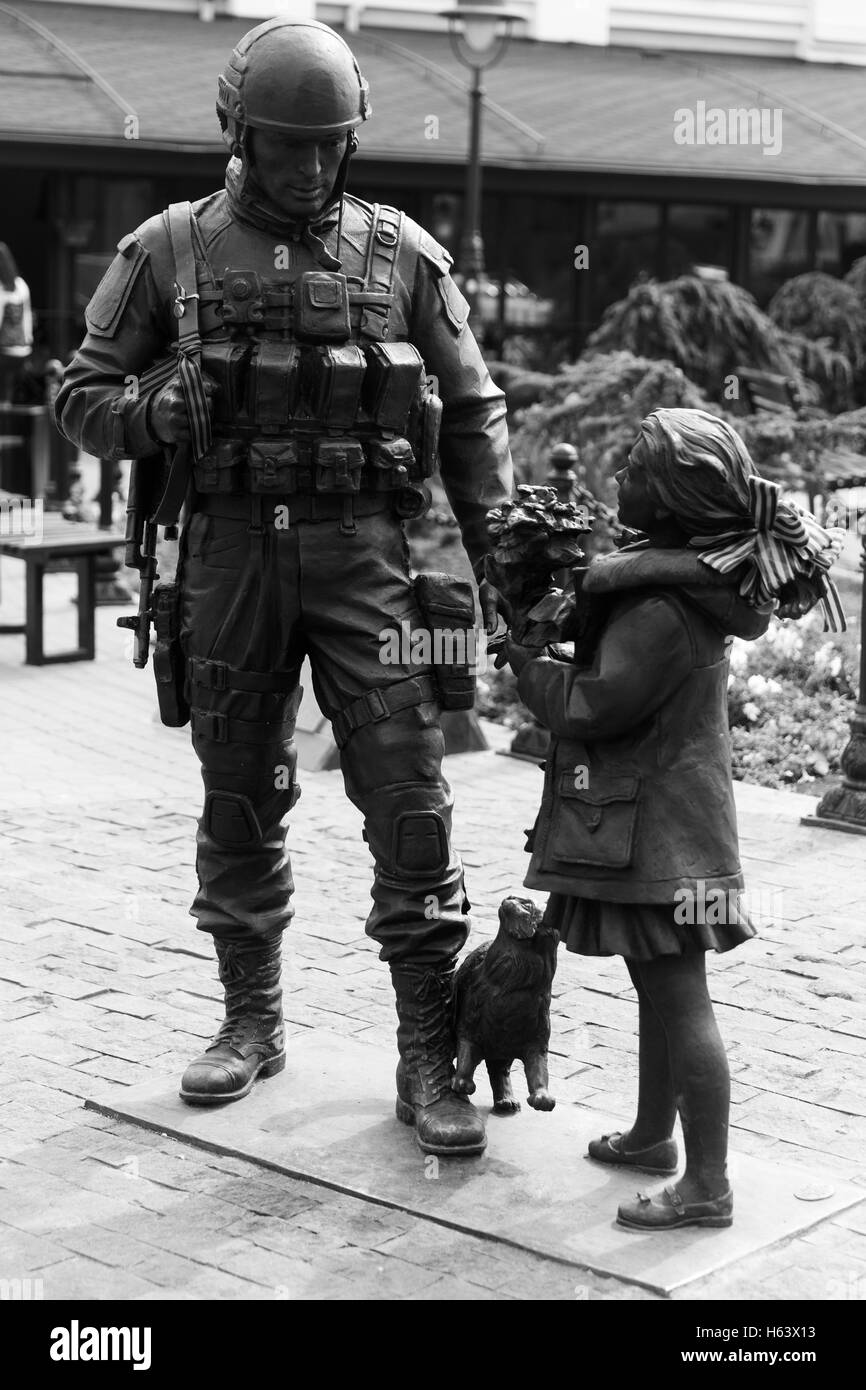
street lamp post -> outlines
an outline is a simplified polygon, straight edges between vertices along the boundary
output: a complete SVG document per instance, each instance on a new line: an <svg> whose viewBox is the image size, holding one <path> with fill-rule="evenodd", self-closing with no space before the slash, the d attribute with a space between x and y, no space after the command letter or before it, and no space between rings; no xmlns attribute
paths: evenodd
<svg viewBox="0 0 866 1390"><path fill-rule="evenodd" d="M866 530L862 535L862 546L860 564L863 575L861 603L861 646L858 699L851 723L850 738L841 756L842 782L826 791L819 803L814 816L802 818L805 824L866 835Z"/></svg>
<svg viewBox="0 0 866 1390"><path fill-rule="evenodd" d="M470 92L470 134L466 184L464 223L458 255L458 271L462 279L462 288L473 310L479 307L479 295L485 274L485 261L481 222L482 173L481 150L482 107L484 95L482 72L503 58L514 24L525 20L522 13L494 0L478 5L469 0L457 0L456 5L441 13L448 21L452 48L459 61L472 72L472 85Z"/></svg>

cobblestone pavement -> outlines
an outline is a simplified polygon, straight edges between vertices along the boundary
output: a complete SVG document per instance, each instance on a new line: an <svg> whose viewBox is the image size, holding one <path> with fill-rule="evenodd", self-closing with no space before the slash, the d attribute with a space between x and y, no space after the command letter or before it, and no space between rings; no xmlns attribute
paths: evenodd
<svg viewBox="0 0 866 1390"><path fill-rule="evenodd" d="M36 669L23 666L23 638L0 636L5 794L0 825L3 872L0 887L0 1278L39 1278L47 1298L646 1299L649 1293L231 1159L217 1157L82 1109L83 1101L160 1075L172 1079L215 1028L219 993L208 940L197 934L186 910L195 884L191 857L201 783L186 734L156 724L151 673L134 672L111 608L98 614L98 661ZM712 962L712 990L733 1067L733 1148L866 1185L863 1151L866 1138L866 841L798 825L809 799L741 785L737 794L748 887L780 896L759 940ZM285 950L289 1032L320 1026L390 1044L395 1026L389 979L364 931L370 866L357 813L343 795L338 773L307 773L290 832L298 888L297 915ZM578 960L563 953L556 981L552 1068L560 1095L628 1118L636 1087L636 1009L623 962ZM489 753L448 759L457 798L456 841L465 859L477 941L493 924L498 903L523 878L522 830L533 818L541 782L536 767ZM687 1298L860 1299L866 1294L866 1190L862 1205L688 1288ZM69 576L50 577L48 631L57 646L74 619ZM4 561L2 617L11 621L20 598L14 562Z"/></svg>

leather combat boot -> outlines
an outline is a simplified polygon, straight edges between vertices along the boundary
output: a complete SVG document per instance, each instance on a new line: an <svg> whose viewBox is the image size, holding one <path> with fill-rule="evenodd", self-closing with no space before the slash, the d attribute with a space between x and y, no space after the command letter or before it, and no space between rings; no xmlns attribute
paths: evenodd
<svg viewBox="0 0 866 1390"><path fill-rule="evenodd" d="M465 1096L456 1094L451 1088L454 1052L451 1004L453 961L444 966L391 966L398 1018L397 1040L400 1057L397 1069L397 1092L396 1113L399 1120L415 1126L418 1145L424 1152L442 1156L468 1156L481 1154L486 1146L485 1121Z"/></svg>
<svg viewBox="0 0 866 1390"><path fill-rule="evenodd" d="M238 944L214 939L219 965L219 977L225 989L225 1018L209 1048L186 1068L181 1082L180 1097L191 1104L205 1105L237 1100L247 1095L257 1077L270 1077L285 1069L285 1048L280 977L282 931L271 938Z"/></svg>

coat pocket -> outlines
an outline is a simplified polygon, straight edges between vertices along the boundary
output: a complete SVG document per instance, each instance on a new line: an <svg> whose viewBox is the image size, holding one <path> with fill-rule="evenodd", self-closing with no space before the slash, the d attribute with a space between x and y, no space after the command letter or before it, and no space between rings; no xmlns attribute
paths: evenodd
<svg viewBox="0 0 866 1390"><path fill-rule="evenodd" d="M641 778L636 775L609 775L592 779L591 787L576 787L574 773L568 771L560 773L547 837L542 856L542 869L553 873L564 865L585 865L614 869L627 868L632 859Z"/></svg>

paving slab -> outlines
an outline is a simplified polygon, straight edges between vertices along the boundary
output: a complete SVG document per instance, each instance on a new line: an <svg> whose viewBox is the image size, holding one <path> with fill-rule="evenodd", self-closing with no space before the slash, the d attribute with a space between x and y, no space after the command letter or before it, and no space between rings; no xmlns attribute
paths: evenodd
<svg viewBox="0 0 866 1390"><path fill-rule="evenodd" d="M631 1283L667 1295L782 1240L809 1229L863 1201L862 1189L822 1174L733 1153L731 1165L738 1209L733 1227L719 1230L693 1228L663 1235L626 1231L614 1223L617 1204L658 1181L633 1171L602 1168L583 1158L589 1138L619 1127L610 1115L581 1105L561 1104L549 1115L526 1110L514 1117L488 1116L488 1151L478 1159L438 1160L420 1153L412 1132L393 1118L393 1053L376 1045L324 1032L294 1040L284 1074L256 1086L239 1115L235 1106L190 1108L164 1079L125 1089L123 1095L87 1101L88 1107L219 1153L225 1153L459 1230Z"/></svg>

